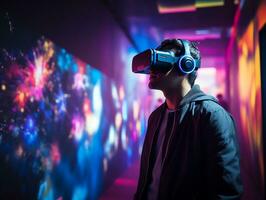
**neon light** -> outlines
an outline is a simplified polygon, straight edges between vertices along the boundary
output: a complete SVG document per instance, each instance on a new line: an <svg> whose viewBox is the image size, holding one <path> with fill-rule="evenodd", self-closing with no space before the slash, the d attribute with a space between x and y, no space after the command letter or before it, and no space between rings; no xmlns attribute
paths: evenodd
<svg viewBox="0 0 266 200"><path fill-rule="evenodd" d="M131 186L129 187L136 186L137 186L137 183L135 179L120 178L119 178L115 180L114 184L116 185L128 187Z"/></svg>
<svg viewBox="0 0 266 200"><path fill-rule="evenodd" d="M196 8L202 8L213 7L224 6L224 0L219 0L205 1L201 1L197 0L195 4Z"/></svg>
<svg viewBox="0 0 266 200"><path fill-rule="evenodd" d="M199 8L204 8L213 7L224 6L224 0L220 0L204 1L199 1L199 0L194 3L196 4L190 5L163 5L159 3L157 4L157 8L160 14L178 13L185 12L194 12Z"/></svg>
<svg viewBox="0 0 266 200"><path fill-rule="evenodd" d="M200 41L198 40L215 39L220 39L221 37L221 33L214 33L204 34L188 33L187 34L185 33L183 34L179 32L167 32L169 33L165 33L164 36L165 40L167 38L180 38L194 41L195 40Z"/></svg>
<svg viewBox="0 0 266 200"><path fill-rule="evenodd" d="M167 6L159 5L158 3L157 7L160 14L178 13L183 12L192 12L196 11L196 7L193 5L184 6L180 7Z"/></svg>

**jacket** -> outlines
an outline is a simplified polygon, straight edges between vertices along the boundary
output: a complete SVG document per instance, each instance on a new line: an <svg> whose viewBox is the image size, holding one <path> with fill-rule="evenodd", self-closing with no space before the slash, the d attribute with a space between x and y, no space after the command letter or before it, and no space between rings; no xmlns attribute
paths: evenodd
<svg viewBox="0 0 266 200"><path fill-rule="evenodd" d="M179 200L235 200L240 199L243 189L240 173L239 154L239 150L236 135L236 130L234 121L231 115L220 106L214 97L204 94L200 89L198 85L194 85L187 95L183 98L175 112L173 128L169 138L165 156L162 165L158 195L158 199L168 200L172 199ZM148 120L148 125L141 156L140 171L137 190L134 196L134 200L139 200L146 199L147 189L151 181L154 156L154 147L156 144L155 137L158 133L162 117L166 109L166 103L164 103L152 112Z"/></svg>

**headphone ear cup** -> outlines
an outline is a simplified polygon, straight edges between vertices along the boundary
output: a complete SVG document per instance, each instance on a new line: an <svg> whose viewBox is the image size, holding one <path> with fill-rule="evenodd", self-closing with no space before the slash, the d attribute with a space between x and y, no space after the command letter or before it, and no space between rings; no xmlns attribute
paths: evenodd
<svg viewBox="0 0 266 200"><path fill-rule="evenodd" d="M178 63L178 67L183 74L187 74L191 73L195 70L196 66L196 62L194 58L191 55L189 48L189 42L186 40L179 39L182 43L184 48L184 55L179 58Z"/></svg>
<svg viewBox="0 0 266 200"><path fill-rule="evenodd" d="M185 55L181 57L178 63L179 69L180 69L182 73L187 74L188 74L194 71L196 66L195 60L190 56L189 55Z"/></svg>

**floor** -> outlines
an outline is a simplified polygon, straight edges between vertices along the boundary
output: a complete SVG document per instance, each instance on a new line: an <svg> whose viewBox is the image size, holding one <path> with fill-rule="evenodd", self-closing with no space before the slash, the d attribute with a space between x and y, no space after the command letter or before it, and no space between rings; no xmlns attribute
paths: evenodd
<svg viewBox="0 0 266 200"><path fill-rule="evenodd" d="M114 184L100 197L100 200L132 200L135 192L136 191L137 183L139 172L139 161L137 161L119 177L115 180Z"/></svg>

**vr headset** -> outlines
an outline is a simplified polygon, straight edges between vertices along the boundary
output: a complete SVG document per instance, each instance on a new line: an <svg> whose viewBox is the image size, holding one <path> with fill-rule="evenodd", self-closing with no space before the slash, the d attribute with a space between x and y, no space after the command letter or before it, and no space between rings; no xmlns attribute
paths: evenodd
<svg viewBox="0 0 266 200"><path fill-rule="evenodd" d="M197 70L200 66L200 60L197 60L192 57L190 53L189 46L189 42L186 40L181 40L185 50L184 55L183 55L176 57L173 52L169 51L162 51L154 49L148 49L140 53L133 57L132 64L132 71L135 73L150 74L150 70L155 70L164 73L168 72L172 67L178 67L178 68L182 74L187 74L192 73L196 68Z"/></svg>

